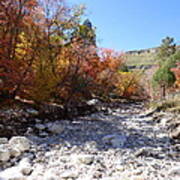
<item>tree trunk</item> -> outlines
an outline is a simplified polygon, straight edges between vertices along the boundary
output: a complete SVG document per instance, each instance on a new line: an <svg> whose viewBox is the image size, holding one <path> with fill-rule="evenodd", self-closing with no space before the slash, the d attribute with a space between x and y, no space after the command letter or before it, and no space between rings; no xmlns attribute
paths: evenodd
<svg viewBox="0 0 180 180"><path fill-rule="evenodd" d="M166 86L164 84L162 87L162 98L165 99L166 95Z"/></svg>

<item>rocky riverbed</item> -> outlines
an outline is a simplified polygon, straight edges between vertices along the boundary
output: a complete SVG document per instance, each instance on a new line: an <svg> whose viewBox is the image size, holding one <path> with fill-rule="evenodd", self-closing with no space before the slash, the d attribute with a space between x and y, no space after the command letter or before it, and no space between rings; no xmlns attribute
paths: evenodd
<svg viewBox="0 0 180 180"><path fill-rule="evenodd" d="M142 103L127 103L107 110L94 113L90 115L75 118L70 120L66 119L52 122L47 119L34 119L33 124L28 124L23 136L14 136L9 139L4 137L0 138L0 180L180 180L180 140L171 138L178 138L178 125L173 124L175 119L179 121L179 115L159 112L147 112ZM39 113L31 109L28 113L36 114ZM176 126L176 131L171 130Z"/></svg>

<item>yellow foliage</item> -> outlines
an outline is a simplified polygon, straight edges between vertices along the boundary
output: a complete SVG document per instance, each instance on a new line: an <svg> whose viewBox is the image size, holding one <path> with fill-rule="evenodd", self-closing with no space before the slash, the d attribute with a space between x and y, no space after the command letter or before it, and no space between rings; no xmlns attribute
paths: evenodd
<svg viewBox="0 0 180 180"><path fill-rule="evenodd" d="M130 96L138 93L139 87L139 74L132 72L118 72L116 78L117 78L115 82L115 91L118 95L123 96Z"/></svg>
<svg viewBox="0 0 180 180"><path fill-rule="evenodd" d="M31 88L29 92L32 99L37 102L44 102L49 101L53 93L55 92L56 86L59 81L59 79L54 75L50 69L46 69L46 71L37 71L35 81L34 79L32 90Z"/></svg>
<svg viewBox="0 0 180 180"><path fill-rule="evenodd" d="M23 59L27 54L28 56L29 50L31 48L31 44L26 37L25 33L23 31L19 36L19 42L16 47L15 52L15 56L16 54L17 59L20 59L18 60Z"/></svg>

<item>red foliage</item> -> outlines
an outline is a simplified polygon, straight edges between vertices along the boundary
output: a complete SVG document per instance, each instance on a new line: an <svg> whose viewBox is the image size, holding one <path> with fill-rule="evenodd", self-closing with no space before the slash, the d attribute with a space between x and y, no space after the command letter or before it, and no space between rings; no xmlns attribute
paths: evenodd
<svg viewBox="0 0 180 180"><path fill-rule="evenodd" d="M34 9L37 5L36 0L0 0L0 20L1 18L0 25L0 62L0 78L2 82L0 93L1 95L10 96L15 96L20 89L20 87L23 83L27 83L27 78L30 77L29 74L30 73L29 68L32 63L33 58L29 56L26 59L26 55L30 52L26 49L22 50L27 51L24 56L21 57L21 60L17 59L16 50L18 44L21 43L21 39L19 37L22 32L30 31L29 30L30 25L32 21L30 21ZM26 20L29 19L29 22Z"/></svg>
<svg viewBox="0 0 180 180"><path fill-rule="evenodd" d="M177 63L177 67L175 68L171 68L171 70L175 75L176 79L176 83L174 84L178 87L176 88L180 88L180 63Z"/></svg>

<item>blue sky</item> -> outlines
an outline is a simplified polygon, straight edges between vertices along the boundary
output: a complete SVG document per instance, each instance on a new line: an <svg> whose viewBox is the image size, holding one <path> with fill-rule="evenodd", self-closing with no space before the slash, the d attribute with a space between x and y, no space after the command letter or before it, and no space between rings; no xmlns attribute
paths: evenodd
<svg viewBox="0 0 180 180"><path fill-rule="evenodd" d="M174 37L177 42L180 41L180 0L68 0L69 3L77 4L82 3L86 5L87 9L86 13L88 18L92 21L93 25L97 27L97 35L98 45L102 47L110 48L123 51L138 49L149 48L157 46L161 43L161 39L167 36Z"/></svg>

